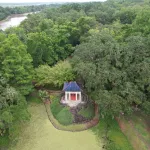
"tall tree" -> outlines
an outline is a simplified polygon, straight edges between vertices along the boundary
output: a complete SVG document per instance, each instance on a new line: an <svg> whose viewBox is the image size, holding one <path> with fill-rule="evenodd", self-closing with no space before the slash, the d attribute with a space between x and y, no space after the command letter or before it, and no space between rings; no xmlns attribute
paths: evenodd
<svg viewBox="0 0 150 150"><path fill-rule="evenodd" d="M75 77L74 72L73 74L73 70L69 62L68 61L64 61L64 62L61 61L59 62L55 65L56 66L50 67L47 65L42 65L38 67L35 71L36 75L35 76L35 80L37 85L43 85L41 86L48 85L52 85L57 86L59 87L63 85L65 81L70 81L74 79Z"/></svg>
<svg viewBox="0 0 150 150"><path fill-rule="evenodd" d="M0 68L2 72L4 77L9 80L9 83L14 86L19 90L20 90L23 95L27 95L31 90L32 88L32 78L33 72L32 59L30 55L31 54L28 54L26 50L26 46L20 41L16 35L9 35L5 40L1 42L0 49Z"/></svg>
<svg viewBox="0 0 150 150"><path fill-rule="evenodd" d="M3 77L1 73L0 74L0 136L2 136L6 133L7 129L9 132L9 136L11 140L15 140L17 138L19 131L19 126L21 122L28 120L30 116L27 110L27 104L24 97L14 88L10 86L7 82L7 80Z"/></svg>
<svg viewBox="0 0 150 150"><path fill-rule="evenodd" d="M125 113L131 113L134 109L133 105L142 106L148 100L148 96L146 95L145 88L149 88L149 61L148 56L149 58L149 53L148 49L144 45L144 41L143 37L141 42L136 42L139 41L139 37L133 38L132 37L127 41L126 45L120 45L106 32L102 32L97 34L90 37L86 42L79 45L76 49L73 59L73 65L78 75L84 80L86 88L91 95L93 99L99 104L102 115L111 115L115 116L122 112Z"/></svg>

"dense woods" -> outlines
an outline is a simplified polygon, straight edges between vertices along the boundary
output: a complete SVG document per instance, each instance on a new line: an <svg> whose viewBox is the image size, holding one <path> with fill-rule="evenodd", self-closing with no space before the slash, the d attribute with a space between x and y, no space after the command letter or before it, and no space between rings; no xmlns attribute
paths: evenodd
<svg viewBox="0 0 150 150"><path fill-rule="evenodd" d="M40 13L28 15L28 19L24 20L18 27L12 27L0 33L0 121L0 134L2 135L7 131L12 137L12 126L29 119L25 98L33 89L32 81L36 82L36 85L47 85L62 86L64 81L72 80L76 77L81 79L84 84L85 89L93 100L100 106L100 115L103 117L111 116L113 118L122 114L130 114L138 109L140 109L147 114L150 114L150 33L150 5L149 1L143 0L109 0L102 3L99 2L75 4L68 4L52 8L45 8L45 6L6 8L0 8L0 20L11 14L42 10ZM67 61L62 61L67 59Z"/></svg>

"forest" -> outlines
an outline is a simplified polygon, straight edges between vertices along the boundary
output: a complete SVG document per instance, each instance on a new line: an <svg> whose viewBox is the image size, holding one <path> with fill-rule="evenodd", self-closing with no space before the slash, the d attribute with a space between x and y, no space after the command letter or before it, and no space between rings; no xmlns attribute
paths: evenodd
<svg viewBox="0 0 150 150"><path fill-rule="evenodd" d="M108 117L113 119L121 115L130 115L139 109L145 114L150 115L150 31L150 2L147 0L108 0L105 2L79 3L71 3L57 7L39 6L30 6L10 8L4 8L0 7L0 21L11 14L25 13L32 11L41 11L40 13L34 14L29 14L27 18L17 27L12 27L0 32L0 136L8 135L10 140L15 140L18 135L19 131L18 127L20 123L30 120L30 114L27 109L28 107L28 102L26 99L33 90L38 86L48 86L57 87L61 89L64 82L79 79L82 81L83 86L92 100L96 102L99 106L101 118Z"/></svg>

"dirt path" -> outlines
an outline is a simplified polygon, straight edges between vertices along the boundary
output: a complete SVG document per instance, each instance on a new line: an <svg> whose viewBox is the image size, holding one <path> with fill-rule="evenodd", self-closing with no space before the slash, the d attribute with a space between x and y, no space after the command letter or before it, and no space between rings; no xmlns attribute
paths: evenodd
<svg viewBox="0 0 150 150"><path fill-rule="evenodd" d="M34 104L30 105L29 110L32 115L31 121L28 123L21 134L18 144L11 150L101 150L102 145L100 145L100 141L98 141L92 131L74 132L76 133L71 132L61 131L54 128L50 122L47 116L44 105L42 104Z"/></svg>

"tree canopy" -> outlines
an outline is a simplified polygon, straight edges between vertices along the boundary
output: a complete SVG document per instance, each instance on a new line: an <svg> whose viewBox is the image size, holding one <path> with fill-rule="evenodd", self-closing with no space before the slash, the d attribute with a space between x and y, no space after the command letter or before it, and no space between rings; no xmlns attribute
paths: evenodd
<svg viewBox="0 0 150 150"><path fill-rule="evenodd" d="M33 82L37 86L42 86L53 87L51 86L61 87L65 81L77 80L78 77L84 84L84 89L92 99L95 102L99 105L101 116L110 116L115 117L121 114L130 114L138 109L150 115L150 27L150 3L146 0L107 0L106 2L74 3L52 6L46 5L9 8L4 8L0 7L0 20L5 18L11 14L42 10L38 13L29 14L27 18L19 26L9 28L4 31L0 31L0 135L9 130L10 137L14 137L17 132L18 124L28 119L29 115L27 111L27 105L25 96L29 96L33 88Z"/></svg>
<svg viewBox="0 0 150 150"><path fill-rule="evenodd" d="M8 130L11 140L15 140L17 138L19 131L19 126L21 122L28 120L30 116L27 110L27 104L25 99L16 89L12 87L8 84L6 79L0 73L0 134L1 136L5 134L7 131Z"/></svg>
<svg viewBox="0 0 150 150"><path fill-rule="evenodd" d="M74 54L73 61L73 65L75 70L80 77L84 80L86 89L91 93L91 97L99 104L102 115L110 114L115 116L121 113L130 113L134 111L133 105L136 105L142 107L146 104L150 105L148 92L150 79L150 69L149 71L150 65L149 60L150 56L149 49L146 38L139 36L132 36L127 38L125 44L120 44L116 41L114 39L108 32L102 32L93 35L87 39L87 41L77 46Z"/></svg>
<svg viewBox="0 0 150 150"><path fill-rule="evenodd" d="M35 70L36 76L35 74L35 79L36 85L43 85L41 86L48 85L61 86L63 85L65 81L72 81L75 77L74 73L73 75L73 70L69 62L67 61L62 62L62 61L58 63L55 66L51 67L47 65L42 65L40 66L36 69Z"/></svg>
<svg viewBox="0 0 150 150"><path fill-rule="evenodd" d="M14 86L19 90L21 91L23 95L26 95L30 93L32 86L32 80L33 72L32 59L30 55L31 54L28 54L26 50L26 46L18 39L16 35L10 35L2 41L0 43L1 43L0 48L0 56L1 54L0 61L0 69L4 77L8 80L10 84Z"/></svg>

